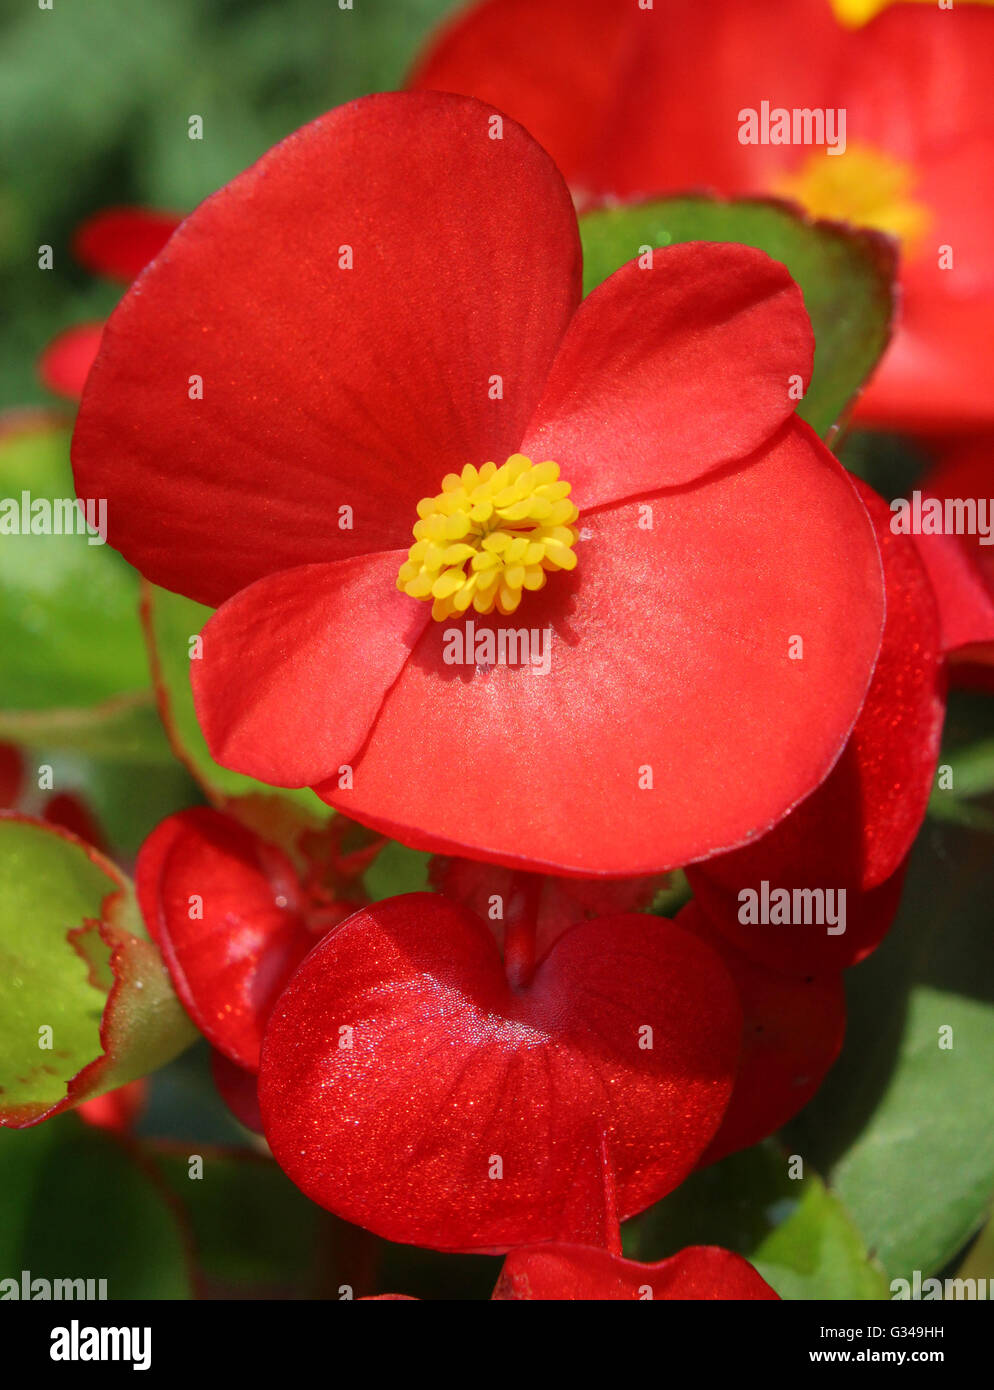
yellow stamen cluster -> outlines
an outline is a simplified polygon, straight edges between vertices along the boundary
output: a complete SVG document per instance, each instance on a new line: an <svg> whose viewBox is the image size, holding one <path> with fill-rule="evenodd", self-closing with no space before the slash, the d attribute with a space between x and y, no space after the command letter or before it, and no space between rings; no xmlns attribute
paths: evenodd
<svg viewBox="0 0 994 1390"><path fill-rule="evenodd" d="M470 464L443 479L441 493L418 502L418 520L413 529L415 541L398 573L397 588L418 600L433 600L432 617L439 621L468 612L514 614L525 590L541 590L550 571L574 569L578 560L575 553L577 508L570 498L571 484L559 480L559 466L551 461L534 464L525 455L514 454L500 467L489 461L478 469Z"/></svg>
<svg viewBox="0 0 994 1390"><path fill-rule="evenodd" d="M899 239L907 251L913 251L929 228L931 217L929 209L912 197L916 175L910 166L876 149L852 143L841 156L826 152L814 153L797 172L784 176L775 184L773 192L801 203L814 217L848 222L889 233Z"/></svg>

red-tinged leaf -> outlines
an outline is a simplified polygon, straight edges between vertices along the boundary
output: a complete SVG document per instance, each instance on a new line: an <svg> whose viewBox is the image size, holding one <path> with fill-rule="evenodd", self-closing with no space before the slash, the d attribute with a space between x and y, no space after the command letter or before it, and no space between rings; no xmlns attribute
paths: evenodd
<svg viewBox="0 0 994 1390"><path fill-rule="evenodd" d="M68 833L19 815L7 813L0 818L0 1125L19 1127L35 1123L79 1103L116 1089L170 1061L194 1036L174 994L158 948L145 937L131 899L130 885L107 859Z"/></svg>

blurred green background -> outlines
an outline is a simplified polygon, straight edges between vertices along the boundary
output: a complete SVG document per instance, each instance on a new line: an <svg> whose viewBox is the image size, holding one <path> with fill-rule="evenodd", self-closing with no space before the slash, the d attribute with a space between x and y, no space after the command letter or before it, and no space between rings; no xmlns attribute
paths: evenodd
<svg viewBox="0 0 994 1390"><path fill-rule="evenodd" d="M74 322L106 316L121 294L120 287L97 281L73 262L68 248L73 230L85 217L107 206L135 203L185 213L291 131L342 102L372 91L397 88L431 25L453 8L451 0L354 0L350 10L331 0L54 0L52 11L38 9L36 0L0 0L0 408L52 401L35 376L37 355L56 332ZM54 247L54 270L39 271L37 247L43 243ZM204 117L204 139L189 140L186 123L192 113Z"/></svg>

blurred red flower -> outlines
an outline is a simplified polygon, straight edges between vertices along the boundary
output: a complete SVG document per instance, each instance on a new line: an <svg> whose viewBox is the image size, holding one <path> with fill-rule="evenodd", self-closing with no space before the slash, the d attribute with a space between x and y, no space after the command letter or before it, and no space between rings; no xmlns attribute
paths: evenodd
<svg viewBox="0 0 994 1390"><path fill-rule="evenodd" d="M178 216L139 207L111 208L96 214L78 228L73 241L75 259L94 274L128 283L159 253L182 219ZM54 393L77 400L81 397L87 376L99 349L104 325L101 321L75 325L63 331L44 349L37 367L43 384Z"/></svg>
<svg viewBox="0 0 994 1390"><path fill-rule="evenodd" d="M994 246L987 231L994 220L994 183L984 175L994 163L994 93L989 58L994 42L994 10L966 3L940 12L933 6L893 5L862 29L848 30L837 21L828 0L712 0L707 5L660 0L646 9L629 0L484 0L449 20L416 67L411 85L474 95L521 121L550 152L583 202L640 198L710 187L723 195L771 195L799 201L814 215L878 228L899 237L902 249L903 314L895 340L856 409L856 418L873 424L927 430L973 428L994 421ZM843 141L773 143L787 131L772 115L780 109L792 115L843 113Z"/></svg>

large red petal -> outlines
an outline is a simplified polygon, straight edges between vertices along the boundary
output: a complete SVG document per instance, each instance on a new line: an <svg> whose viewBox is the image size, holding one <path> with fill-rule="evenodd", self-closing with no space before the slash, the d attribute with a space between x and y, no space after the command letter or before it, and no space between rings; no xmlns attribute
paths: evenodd
<svg viewBox="0 0 994 1390"><path fill-rule="evenodd" d="M578 544L579 565L570 575L554 574L541 592L526 595L514 626L552 630L548 673L502 664L488 671L445 664L446 624L431 623L387 698L347 791L327 783L319 792L345 813L422 849L459 853L512 866L540 866L584 876L645 874L688 863L761 834L824 779L844 746L864 698L879 645L884 610L880 563L872 528L849 478L807 427L795 422L749 464L652 497L652 530L636 503L583 517L589 536ZM791 640L803 637L803 660L790 659ZM490 619L477 622L479 631L500 626Z"/></svg>
<svg viewBox="0 0 994 1390"><path fill-rule="evenodd" d="M933 784L945 709L945 690L937 612L928 579L911 538L890 531L891 510L870 488L858 485L875 527L884 563L887 611L883 643L866 702L842 757L826 782L766 835L755 842L688 870L692 886L719 925L751 956L782 968L802 970L852 964L879 943L896 908L900 882L867 903L863 896L895 876L921 825ZM759 889L764 879L773 888L845 891L846 921L843 933L828 935L825 923L752 925L739 921L740 892Z"/></svg>
<svg viewBox="0 0 994 1390"><path fill-rule="evenodd" d="M290 137L192 213L129 292L109 322L77 424L73 453L79 495L109 499L109 540L151 580L212 605L273 571L408 545L419 497L437 492L446 471L507 456L517 448L580 292L580 252L575 217L566 187L550 159L519 126L506 119L498 139L490 110L466 98L433 93L375 95L335 110ZM191 376L202 379L202 400L189 396Z"/></svg>
<svg viewBox="0 0 994 1390"><path fill-rule="evenodd" d="M643 1264L587 1245L551 1244L539 1247L525 1247L508 1253L492 1297L496 1300L675 1300L692 1301L715 1300L778 1300L779 1296L743 1257L718 1247L689 1247L656 1264Z"/></svg>
<svg viewBox="0 0 994 1390"><path fill-rule="evenodd" d="M586 298L563 340L544 394L521 447L528 457L558 461L580 510L686 482L754 452L793 415L798 396L789 394L792 377L809 384L815 342L801 292L783 265L751 247L700 242L655 251L651 267L632 260Z"/></svg>
<svg viewBox="0 0 994 1390"><path fill-rule="evenodd" d="M483 921L436 894L394 898L360 911L325 937L294 975L271 1016L263 1045L259 1097L266 1134L278 1163L313 1200L388 1239L446 1249L503 1248L529 1241L585 1238L591 1227L603 1228L601 1153L614 1170L620 1219L641 1210L680 1182L713 1135L728 1099L738 1051L741 1019L731 983L714 953L673 924L647 916L621 916L580 924L559 939L524 989L509 988L494 939Z"/></svg>
<svg viewBox="0 0 994 1390"><path fill-rule="evenodd" d="M197 715L214 757L228 767L272 784L302 787L335 775L359 750L391 685L429 620L429 608L396 590L396 576L405 552L349 559L333 564L305 566L261 579L225 603L205 626L203 659L190 664Z"/></svg>
<svg viewBox="0 0 994 1390"><path fill-rule="evenodd" d="M194 1023L218 1051L242 1069L257 1070L262 1031L276 997L315 939L295 909L293 870L278 850L264 844L233 820L207 808L195 808L170 817L149 838L139 855L138 873L142 886L141 903L149 929L160 947L178 995Z"/></svg>
<svg viewBox="0 0 994 1390"><path fill-rule="evenodd" d="M87 219L76 231L73 241L73 251L76 259L93 273L129 283L163 248L182 220L181 216L141 207L119 207L104 210Z"/></svg>
<svg viewBox="0 0 994 1390"><path fill-rule="evenodd" d="M727 1155L749 1147L781 1128L812 1099L841 1050L845 1030L846 1010L843 977L840 971L828 971L817 975L789 976L756 964L728 942L693 901L678 915L677 924L707 942L721 957L736 986L744 1017L742 1052L733 1095L716 1136L703 1157L702 1164L712 1163Z"/></svg>

